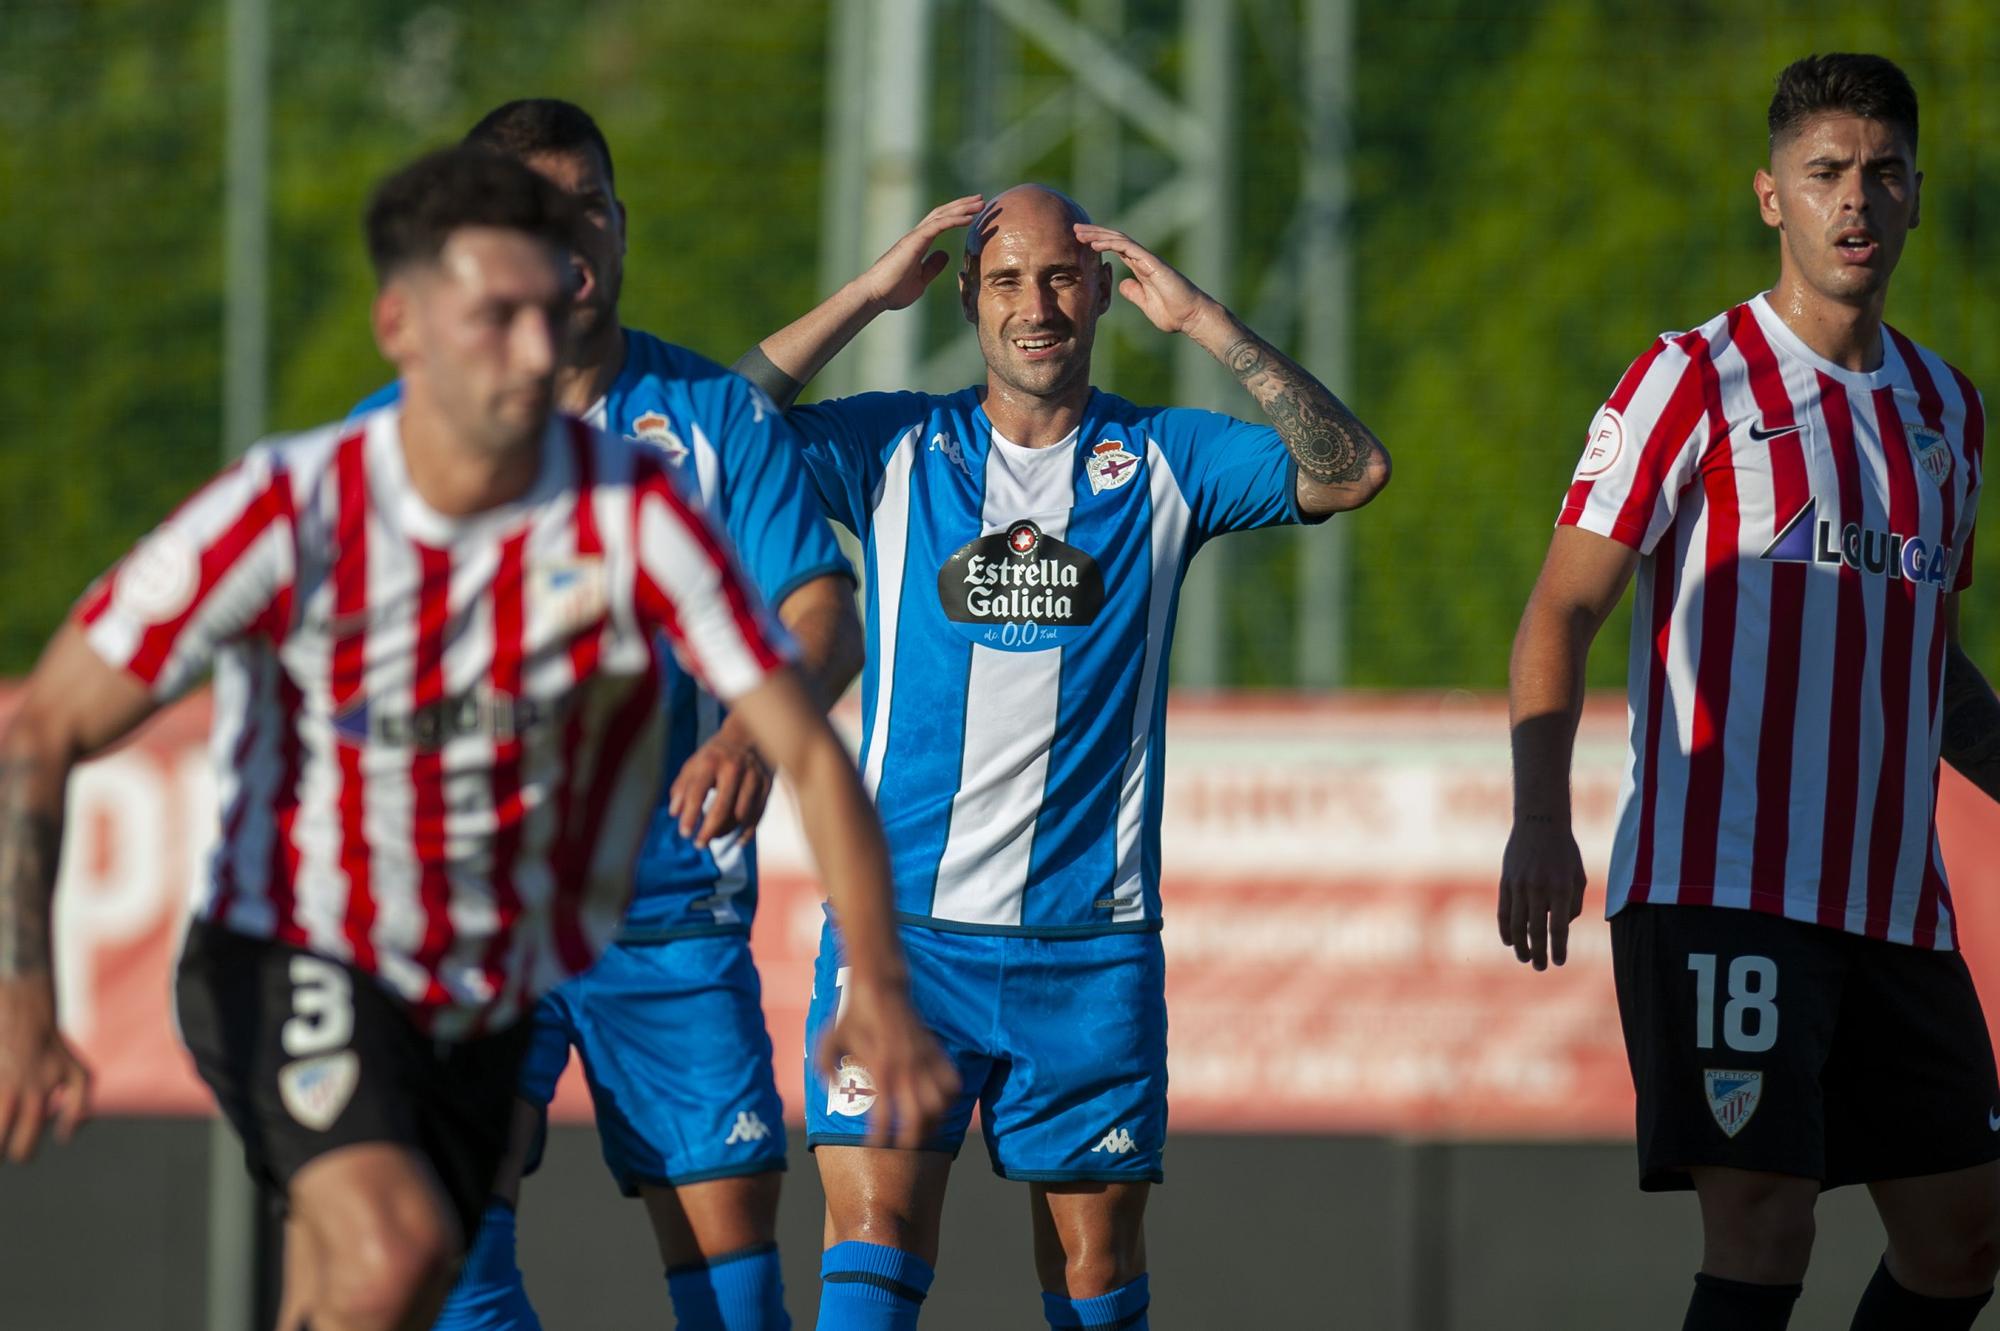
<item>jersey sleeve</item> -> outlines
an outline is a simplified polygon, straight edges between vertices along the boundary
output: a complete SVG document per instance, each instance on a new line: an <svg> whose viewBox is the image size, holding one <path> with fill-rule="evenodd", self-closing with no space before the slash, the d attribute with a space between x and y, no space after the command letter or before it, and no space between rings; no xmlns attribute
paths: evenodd
<svg viewBox="0 0 2000 1331"><path fill-rule="evenodd" d="M841 554L800 461L802 452L790 426L762 391L734 374L721 377L715 421L703 423L718 431L723 526L746 572L769 606L778 608L795 589L814 578L831 574L854 578L853 568Z"/></svg>
<svg viewBox="0 0 2000 1331"><path fill-rule="evenodd" d="M1676 518L1681 495L1693 480L1705 437L1706 398L1699 366L1677 342L1664 337L1629 367L1612 396L1601 406L1592 421L1557 522L1604 535L1648 555Z"/></svg>
<svg viewBox="0 0 2000 1331"><path fill-rule="evenodd" d="M1985 414L1982 394L1961 376L1958 384L1965 399L1965 417L1963 449L1968 462L1968 478L1960 529L1964 533L1958 544L1957 566L1952 583L1952 591L1962 591L1972 586L1974 573L1974 554L1979 500L1983 487L1983 450Z"/></svg>
<svg viewBox="0 0 2000 1331"><path fill-rule="evenodd" d="M1174 467L1200 538L1291 523L1316 523L1328 515L1305 515L1297 504L1297 464L1272 425L1251 423L1222 413L1173 407L1154 417L1159 443Z"/></svg>
<svg viewBox="0 0 2000 1331"><path fill-rule="evenodd" d="M885 461L899 440L912 428L921 428L929 414L929 399L921 393L866 393L792 408L784 417L797 436L806 461L809 480L828 516L865 539L875 494L885 470Z"/></svg>
<svg viewBox="0 0 2000 1331"><path fill-rule="evenodd" d="M636 494L636 606L648 627L664 631L681 665L710 693L727 704L752 690L790 660L791 644L763 604L718 530L662 471L641 475Z"/></svg>
<svg viewBox="0 0 2000 1331"><path fill-rule="evenodd" d="M200 490L91 587L76 609L76 618L94 650L109 663L134 675L161 701L174 696L200 677L221 645L259 636L275 644L290 630L297 553L291 477L272 452L259 448Z"/></svg>

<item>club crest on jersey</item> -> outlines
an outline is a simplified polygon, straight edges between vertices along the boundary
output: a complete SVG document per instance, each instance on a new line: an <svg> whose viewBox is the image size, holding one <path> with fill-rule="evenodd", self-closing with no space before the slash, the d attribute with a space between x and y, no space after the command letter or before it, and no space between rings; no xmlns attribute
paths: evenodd
<svg viewBox="0 0 2000 1331"><path fill-rule="evenodd" d="M1761 555L1767 560L1847 567L1867 574L1940 587L1946 586L1955 563L1952 548L1941 543L1932 546L1922 538L1846 523L1836 532L1834 520L1817 518L1817 499L1809 499Z"/></svg>
<svg viewBox="0 0 2000 1331"><path fill-rule="evenodd" d="M553 624L557 634L574 634L603 620L608 610L608 579L602 557L577 556L562 562L539 566L532 572L529 587L535 617Z"/></svg>
<svg viewBox="0 0 2000 1331"><path fill-rule="evenodd" d="M1625 445L1626 428L1621 413L1613 407L1604 406L1590 426L1576 478L1586 480L1601 476L1617 463Z"/></svg>
<svg viewBox="0 0 2000 1331"><path fill-rule="evenodd" d="M1094 494L1118 488L1128 483L1137 473L1140 459L1129 451L1121 441L1106 439L1095 445L1085 460L1086 473Z"/></svg>
<svg viewBox="0 0 2000 1331"><path fill-rule="evenodd" d="M1943 434L1926 426L1911 424L1905 426L1909 442L1922 470L1941 489L1950 478L1953 463L1950 448Z"/></svg>
<svg viewBox="0 0 2000 1331"><path fill-rule="evenodd" d="M1726 1136L1733 1138L1740 1132L1755 1112L1761 1098L1762 1072L1756 1071L1705 1069L1703 1075L1706 1097L1713 1116Z"/></svg>
<svg viewBox="0 0 2000 1331"><path fill-rule="evenodd" d="M337 1052L295 1061L286 1065L278 1074L280 1097L288 1113L301 1125L313 1131L325 1131L333 1125L349 1102L358 1084L359 1064L357 1053L350 1048Z"/></svg>
<svg viewBox="0 0 2000 1331"><path fill-rule="evenodd" d="M651 443L662 450L673 465L678 466L687 458L689 451L666 416L657 412L647 412L634 419L627 437L642 442Z"/></svg>
<svg viewBox="0 0 2000 1331"><path fill-rule="evenodd" d="M1106 602L1103 581L1097 561L1087 552L1046 533L1032 520L1020 519L963 545L940 567L937 592L945 614L962 635L979 644L1010 651L1041 650L1059 646L1091 626Z"/></svg>
<svg viewBox="0 0 2000 1331"><path fill-rule="evenodd" d="M862 1116L873 1106L878 1091L872 1077L864 1066L851 1055L843 1055L828 1085L827 1111L832 1114L847 1116Z"/></svg>

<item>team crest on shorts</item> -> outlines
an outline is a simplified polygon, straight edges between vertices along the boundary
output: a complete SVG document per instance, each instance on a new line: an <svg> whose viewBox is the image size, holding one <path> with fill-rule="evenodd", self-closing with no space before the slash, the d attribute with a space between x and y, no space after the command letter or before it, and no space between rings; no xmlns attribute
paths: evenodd
<svg viewBox="0 0 2000 1331"><path fill-rule="evenodd" d="M351 1099L359 1080L358 1054L350 1048L333 1053L294 1061L280 1070L278 1077L281 1099L288 1113L301 1125L313 1131L325 1131L336 1121Z"/></svg>
<svg viewBox="0 0 2000 1331"><path fill-rule="evenodd" d="M862 1064L851 1055L843 1055L828 1085L827 1109L829 1113L845 1116L861 1116L873 1106L877 1092L872 1076Z"/></svg>
<svg viewBox="0 0 2000 1331"><path fill-rule="evenodd" d="M1086 473L1094 494L1120 487L1129 482L1137 473L1139 458L1126 449L1121 441L1106 439L1095 445L1085 460Z"/></svg>
<svg viewBox="0 0 2000 1331"><path fill-rule="evenodd" d="M674 466L679 466L688 455L688 448L675 431L667 417L658 412L647 412L637 417L632 423L629 437L639 441L651 443L660 448Z"/></svg>
<svg viewBox="0 0 2000 1331"><path fill-rule="evenodd" d="M1905 426L1909 441L1923 471L1941 489L1950 477L1952 469L1952 459L1949 446L1943 434L1926 426L1913 424Z"/></svg>
<svg viewBox="0 0 2000 1331"><path fill-rule="evenodd" d="M1762 1072L1754 1071L1705 1069L1703 1074L1706 1097L1713 1116L1727 1137L1733 1138L1742 1130L1754 1113L1760 1101Z"/></svg>

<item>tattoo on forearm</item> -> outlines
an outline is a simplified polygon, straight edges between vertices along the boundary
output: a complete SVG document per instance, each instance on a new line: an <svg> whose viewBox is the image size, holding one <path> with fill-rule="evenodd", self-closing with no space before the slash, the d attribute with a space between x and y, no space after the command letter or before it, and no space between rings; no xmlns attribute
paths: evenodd
<svg viewBox="0 0 2000 1331"><path fill-rule="evenodd" d="M1372 437L1355 415L1312 375L1252 334L1236 341L1225 354L1225 363L1265 409L1305 477L1321 485L1342 485L1365 478L1374 449Z"/></svg>
<svg viewBox="0 0 2000 1331"><path fill-rule="evenodd" d="M2000 701L1978 669L1959 646L1947 647L1944 675L1942 754L1946 761L1990 795L2000 800Z"/></svg>
<svg viewBox="0 0 2000 1331"><path fill-rule="evenodd" d="M47 972L50 966L50 914L60 836L60 820L29 805L29 789L32 766L30 761L0 759L0 980Z"/></svg>

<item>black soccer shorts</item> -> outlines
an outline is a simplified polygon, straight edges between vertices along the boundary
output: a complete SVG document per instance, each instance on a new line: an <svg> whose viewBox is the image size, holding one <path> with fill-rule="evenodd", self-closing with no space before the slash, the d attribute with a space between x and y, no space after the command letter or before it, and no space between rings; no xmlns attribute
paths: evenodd
<svg viewBox="0 0 2000 1331"><path fill-rule="evenodd" d="M1611 921L1616 988L1637 1101L1641 1188L1651 1191L1691 1187L1691 1166L1723 1166L1819 1179L1826 1187L1950 1171L2000 1159L2000 1086L1988 1030L1968 968L1958 952L1919 949L1746 909L1644 904L1625 907Z"/></svg>
<svg viewBox="0 0 2000 1331"><path fill-rule="evenodd" d="M455 1042L434 1041L417 1030L400 1001L370 975L317 954L196 921L191 926L175 983L180 1029L199 1072L244 1144L251 1175L283 1194L293 1176L310 1161L342 1146L382 1142L406 1146L428 1160L459 1218L469 1246L507 1143L517 1074L530 1031L524 1020L501 1032Z"/></svg>

